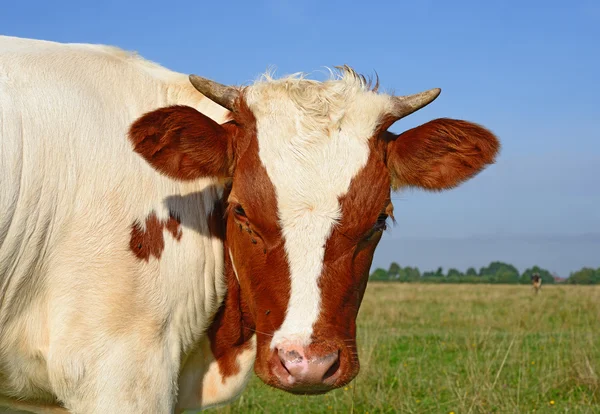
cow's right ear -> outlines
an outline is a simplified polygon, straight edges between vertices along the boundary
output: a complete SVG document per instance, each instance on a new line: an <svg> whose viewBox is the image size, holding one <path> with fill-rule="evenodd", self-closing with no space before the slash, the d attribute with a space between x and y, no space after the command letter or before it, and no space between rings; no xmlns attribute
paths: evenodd
<svg viewBox="0 0 600 414"><path fill-rule="evenodd" d="M202 177L231 177L233 170L233 147L232 143L236 125L221 125L189 106L171 106L158 109L142 116L133 123L129 131L129 137L134 147L134 151L138 153L152 166L160 172L172 178L180 180L192 180Z"/></svg>

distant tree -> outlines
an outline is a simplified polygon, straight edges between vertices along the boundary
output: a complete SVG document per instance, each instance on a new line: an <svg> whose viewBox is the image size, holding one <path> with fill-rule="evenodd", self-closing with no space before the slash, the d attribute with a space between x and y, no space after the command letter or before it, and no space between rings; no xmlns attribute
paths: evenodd
<svg viewBox="0 0 600 414"><path fill-rule="evenodd" d="M543 269L536 265L531 268L526 269L523 273L520 278L519 283L526 284L531 284L531 277L534 273L538 273L542 279L542 286L545 284L554 284L555 282L554 278L551 273L547 269Z"/></svg>
<svg viewBox="0 0 600 414"><path fill-rule="evenodd" d="M389 280L389 276L387 271L383 269L379 268L378 268L370 275L369 279L375 281L385 281Z"/></svg>
<svg viewBox="0 0 600 414"><path fill-rule="evenodd" d="M392 262L389 268L388 273L388 277L390 280L393 279L399 279L399 274L401 270L401 268L396 262Z"/></svg>
<svg viewBox="0 0 600 414"><path fill-rule="evenodd" d="M400 282L406 282L406 272L405 268L399 267L397 275L395 277L396 280Z"/></svg>
<svg viewBox="0 0 600 414"><path fill-rule="evenodd" d="M497 261L491 262L489 266L480 268L479 276L483 278L482 282L495 283L518 283L519 279L519 274L518 270L513 265Z"/></svg>
<svg viewBox="0 0 600 414"><path fill-rule="evenodd" d="M420 280L421 275L419 270L416 266L415 268L410 267L406 267L405 270L406 274L407 282L416 282Z"/></svg>
<svg viewBox="0 0 600 414"><path fill-rule="evenodd" d="M466 275L460 279L460 282L463 283L475 284L484 283L488 283L487 279L480 277L476 275L472 275L468 276Z"/></svg>
<svg viewBox="0 0 600 414"><path fill-rule="evenodd" d="M450 268L448 271L447 277L452 277L459 278L465 276L460 271L454 268Z"/></svg>
<svg viewBox="0 0 600 414"><path fill-rule="evenodd" d="M519 283L519 276L518 272L514 272L509 270L504 269L506 270L501 270L495 274L495 281L496 283L507 284L515 284Z"/></svg>
<svg viewBox="0 0 600 414"><path fill-rule="evenodd" d="M416 282L420 281L421 276L420 272L418 268L406 267L404 268L395 262L392 263L387 271L383 269L379 268L374 271L370 276L370 280L385 281L410 282Z"/></svg>
<svg viewBox="0 0 600 414"><path fill-rule="evenodd" d="M491 262L489 266L481 268L479 274L481 276L485 275L496 276L501 273L510 272L510 273L519 275L518 269L512 265L498 261L494 261L496 262Z"/></svg>
<svg viewBox="0 0 600 414"><path fill-rule="evenodd" d="M427 271L422 273L422 280L426 282L435 282L436 277L436 273L432 271Z"/></svg>
<svg viewBox="0 0 600 414"><path fill-rule="evenodd" d="M473 277L474 277L478 276L477 272L473 267L469 267L466 272L466 276Z"/></svg>
<svg viewBox="0 0 600 414"><path fill-rule="evenodd" d="M447 276L445 282L448 283L459 283L463 282L463 280L464 274L460 272L460 271L454 268L450 268L448 271Z"/></svg>
<svg viewBox="0 0 600 414"><path fill-rule="evenodd" d="M480 275L478 278L480 281L480 283L488 284L489 283L496 283L495 276L484 275Z"/></svg>
<svg viewBox="0 0 600 414"><path fill-rule="evenodd" d="M573 284L581 284L585 285L600 284L600 268L596 270L589 268L583 268L578 271L571 273L566 283Z"/></svg>
<svg viewBox="0 0 600 414"><path fill-rule="evenodd" d="M517 269L511 264L495 261L488 266L482 267L478 274L473 267L469 267L465 274L454 268L450 268L445 276L442 267L438 267L436 271L428 271L421 273L417 267L403 267L393 261L388 270L377 268L368 278L374 281L390 281L408 283L413 282L436 283L482 283L513 284L517 283L530 284L532 274L537 273L541 276L543 284L556 284L555 276L545 269L536 266L526 269L521 276ZM575 284L600 284L600 269L584 268L570 274L564 283Z"/></svg>

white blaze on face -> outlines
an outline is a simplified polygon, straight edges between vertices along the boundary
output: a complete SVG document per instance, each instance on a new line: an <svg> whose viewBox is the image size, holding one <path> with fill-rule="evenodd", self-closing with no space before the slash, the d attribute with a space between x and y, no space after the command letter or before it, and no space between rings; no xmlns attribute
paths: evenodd
<svg viewBox="0 0 600 414"><path fill-rule="evenodd" d="M321 296L318 281L322 271L326 242L334 226L341 218L339 198L347 192L352 180L365 165L369 156L369 141L381 116L391 106L389 97L371 92L351 73L345 73L341 79L327 81L323 83L295 78L290 78L260 82L250 87L247 94L247 101L256 118L259 155L275 188L280 222L290 271L291 285L290 299L284 322L271 341L271 349L286 341L306 347L310 343L313 327L320 314Z"/></svg>

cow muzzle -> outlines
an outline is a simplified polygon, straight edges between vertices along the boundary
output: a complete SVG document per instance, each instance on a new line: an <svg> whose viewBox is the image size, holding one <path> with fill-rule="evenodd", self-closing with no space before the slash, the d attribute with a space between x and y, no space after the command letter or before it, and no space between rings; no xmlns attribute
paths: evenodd
<svg viewBox="0 0 600 414"><path fill-rule="evenodd" d="M305 347L293 344L281 344L273 349L269 362L269 366L272 376L276 379L277 387L296 394L318 394L326 392L340 386L340 381L344 370L342 366L341 350L333 344L322 344L318 347Z"/></svg>

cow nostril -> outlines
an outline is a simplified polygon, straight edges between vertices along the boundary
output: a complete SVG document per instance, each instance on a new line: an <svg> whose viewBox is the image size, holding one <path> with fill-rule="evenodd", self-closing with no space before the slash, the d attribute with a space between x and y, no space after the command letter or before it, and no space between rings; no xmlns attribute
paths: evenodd
<svg viewBox="0 0 600 414"><path fill-rule="evenodd" d="M292 375L288 368L287 367L285 362L281 357L279 360L282 367L288 375Z"/></svg>
<svg viewBox="0 0 600 414"><path fill-rule="evenodd" d="M324 381L333 376L334 376L339 369L340 367L340 363L339 352L333 357L335 357L335 361L333 363L327 370L323 376L322 380Z"/></svg>

